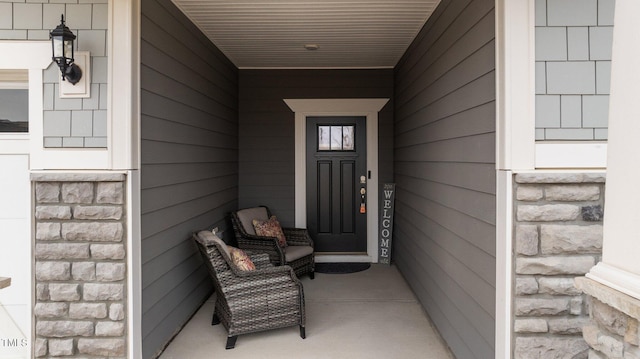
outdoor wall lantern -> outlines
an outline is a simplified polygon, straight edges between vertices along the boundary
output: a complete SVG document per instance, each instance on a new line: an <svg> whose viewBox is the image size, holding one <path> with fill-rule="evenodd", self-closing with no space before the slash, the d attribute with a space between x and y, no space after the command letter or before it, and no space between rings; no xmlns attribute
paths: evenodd
<svg viewBox="0 0 640 359"><path fill-rule="evenodd" d="M82 77L82 71L80 67L74 63L74 41L76 37L70 29L65 24L64 15L61 15L61 23L55 29L50 32L50 37L52 44L52 58L57 64L61 72L63 82L66 78L68 82L74 85L79 82Z"/></svg>

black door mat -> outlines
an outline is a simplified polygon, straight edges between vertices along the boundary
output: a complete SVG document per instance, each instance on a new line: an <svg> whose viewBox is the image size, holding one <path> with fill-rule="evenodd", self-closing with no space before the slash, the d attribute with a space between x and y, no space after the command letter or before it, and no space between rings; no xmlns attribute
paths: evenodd
<svg viewBox="0 0 640 359"><path fill-rule="evenodd" d="M334 274L345 274L358 272L363 271L370 268L370 263L315 263L315 273Z"/></svg>

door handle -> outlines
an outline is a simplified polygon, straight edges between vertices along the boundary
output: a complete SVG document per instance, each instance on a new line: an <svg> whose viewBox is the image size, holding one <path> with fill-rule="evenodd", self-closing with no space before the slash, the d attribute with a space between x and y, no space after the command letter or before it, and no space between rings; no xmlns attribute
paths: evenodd
<svg viewBox="0 0 640 359"><path fill-rule="evenodd" d="M366 206L365 201L366 189L363 187L361 187L360 192L361 196L360 213L362 214L366 213Z"/></svg>

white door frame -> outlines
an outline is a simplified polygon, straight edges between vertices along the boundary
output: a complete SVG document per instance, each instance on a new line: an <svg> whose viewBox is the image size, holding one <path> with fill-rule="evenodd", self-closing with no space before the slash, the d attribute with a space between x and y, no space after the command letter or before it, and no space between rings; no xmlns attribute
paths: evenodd
<svg viewBox="0 0 640 359"><path fill-rule="evenodd" d="M378 257L378 113L387 102L389 98L378 98L374 99L284 99L284 102L295 112L295 227L306 227L307 210L306 205L306 122L307 116L365 116L367 129L367 169L371 174L371 178L367 180L368 205L367 216L367 255L324 255L316 257L316 262L365 262L378 263Z"/></svg>

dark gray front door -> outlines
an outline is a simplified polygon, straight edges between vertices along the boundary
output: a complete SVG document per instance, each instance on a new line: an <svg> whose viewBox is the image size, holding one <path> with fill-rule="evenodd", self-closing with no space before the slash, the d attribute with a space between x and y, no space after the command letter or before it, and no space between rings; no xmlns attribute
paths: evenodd
<svg viewBox="0 0 640 359"><path fill-rule="evenodd" d="M366 229L366 192L361 195L361 191L366 191L366 117L354 117L307 117L306 151L307 175L307 227L314 241L317 252L349 253L361 253L367 251Z"/></svg>

